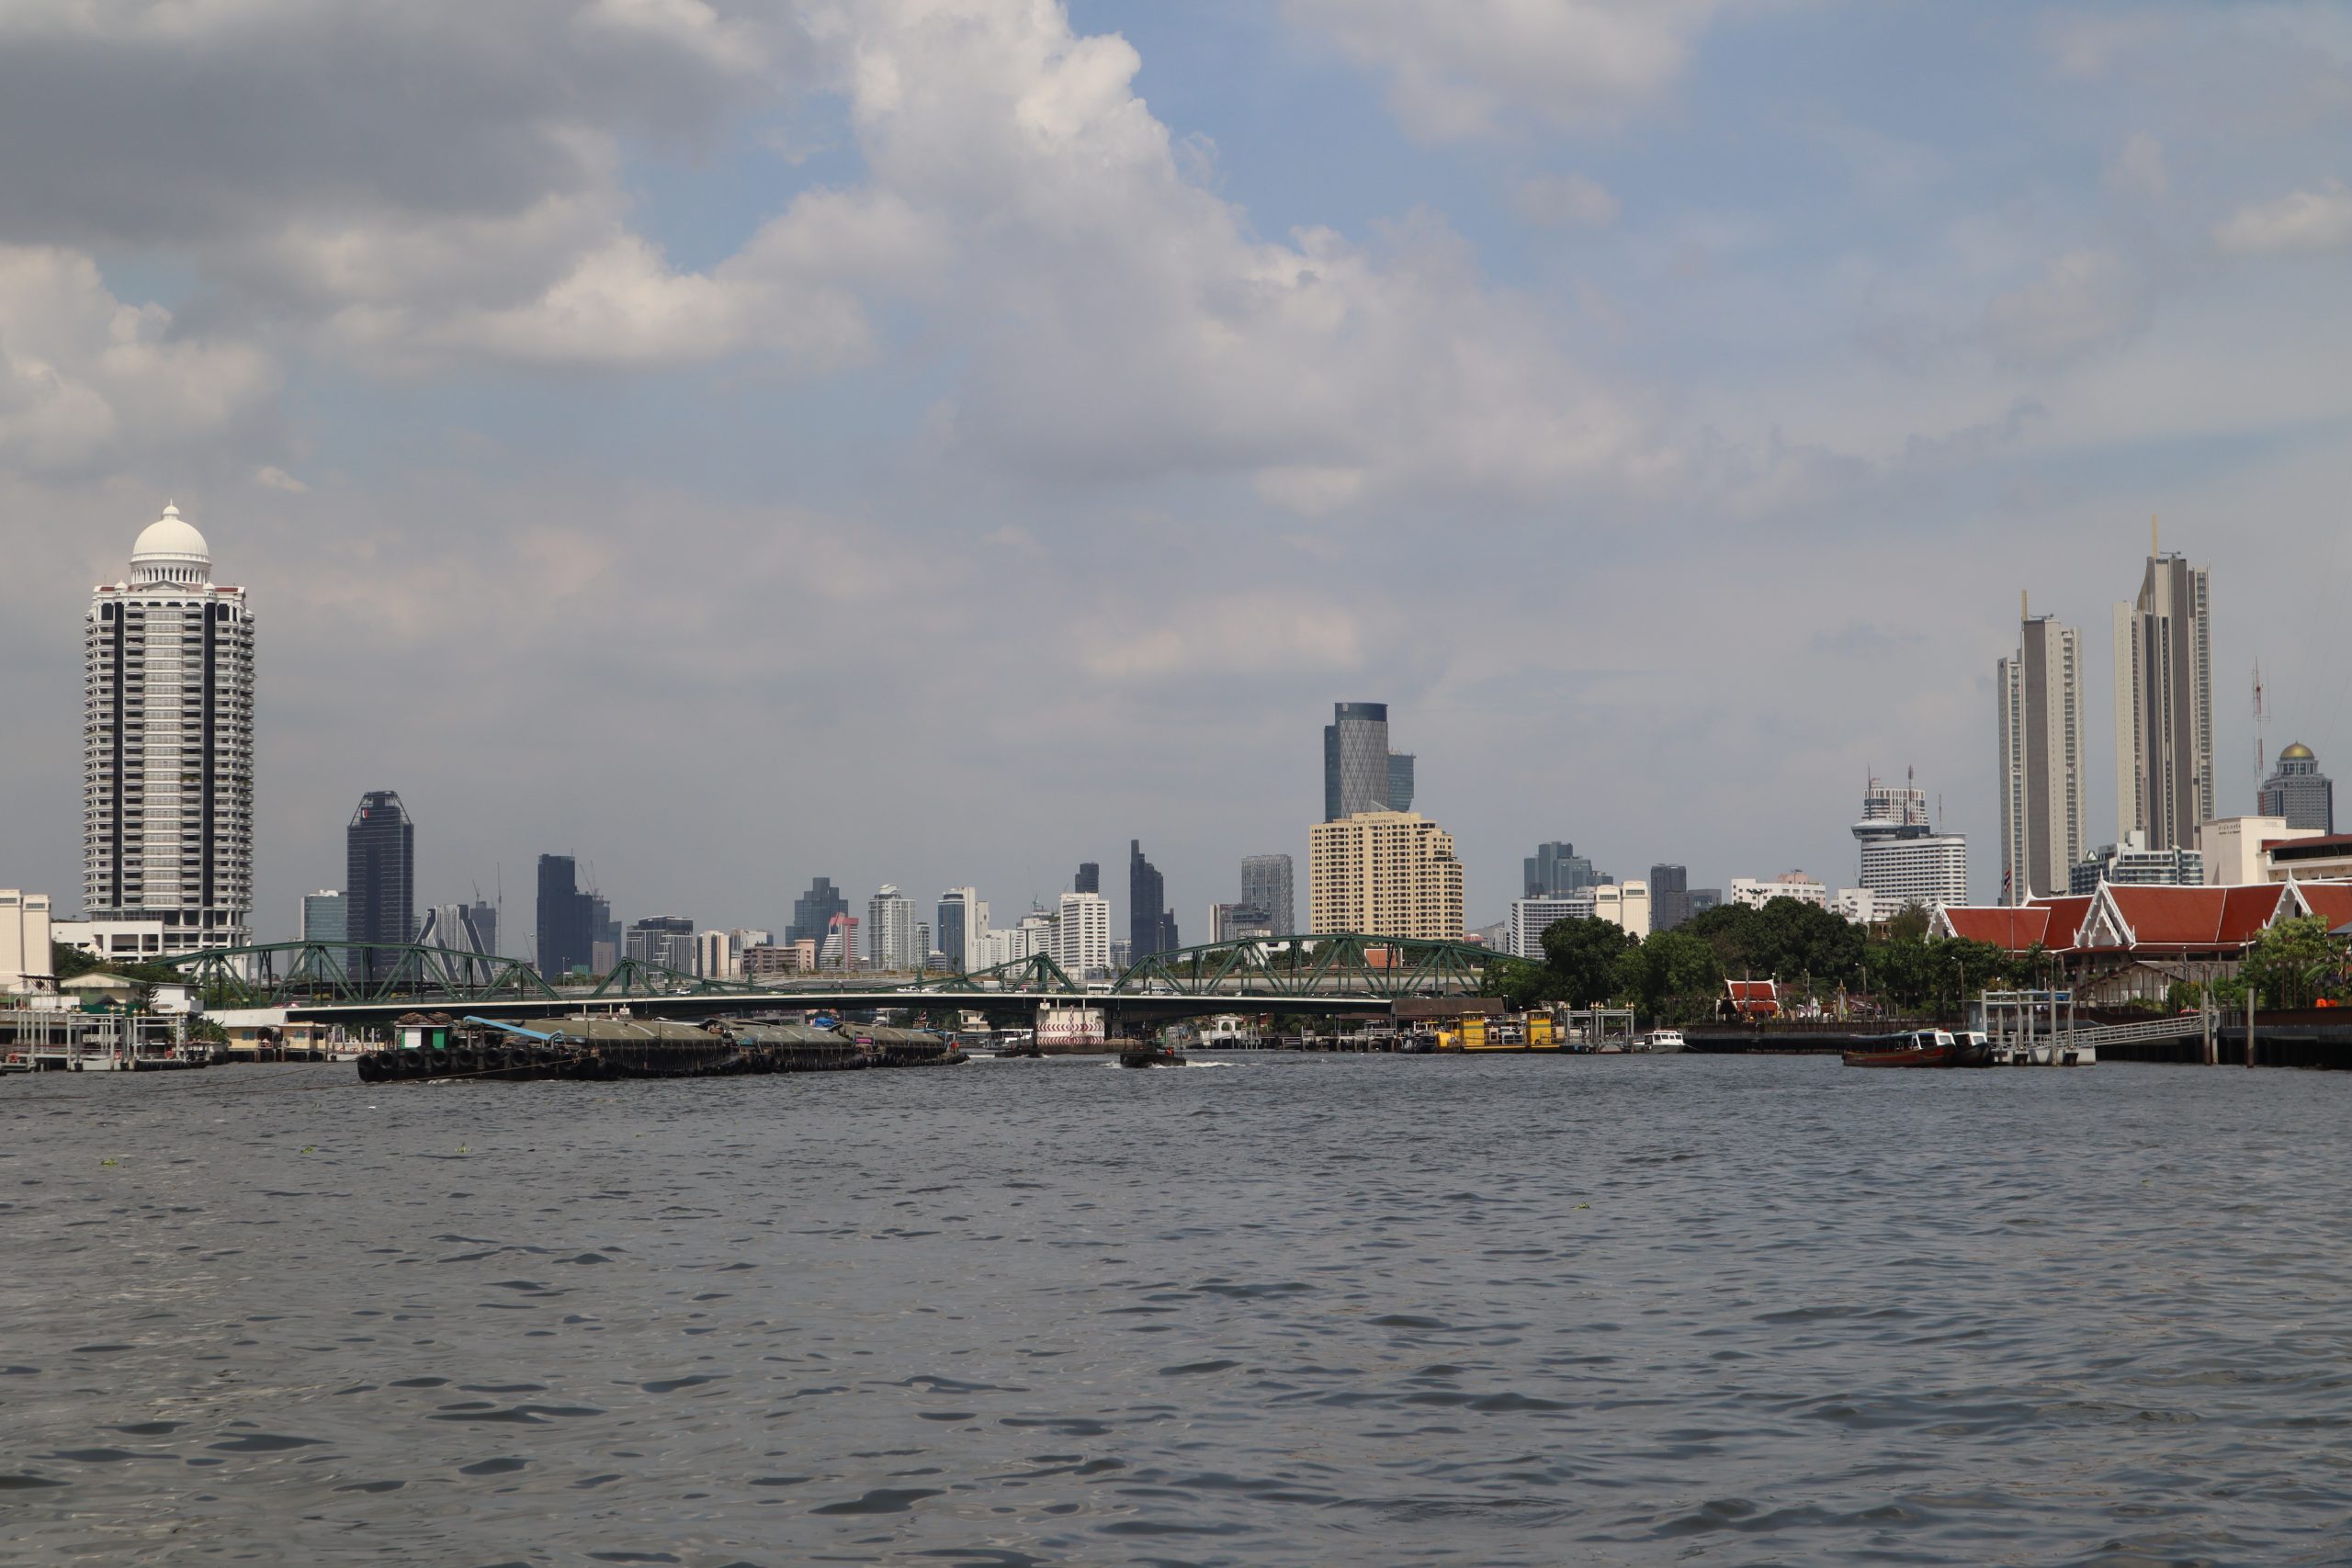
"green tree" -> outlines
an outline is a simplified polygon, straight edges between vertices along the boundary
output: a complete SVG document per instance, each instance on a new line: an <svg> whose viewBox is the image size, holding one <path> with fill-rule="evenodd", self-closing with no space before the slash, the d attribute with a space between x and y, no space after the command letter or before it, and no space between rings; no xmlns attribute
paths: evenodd
<svg viewBox="0 0 2352 1568"><path fill-rule="evenodd" d="M1724 976L1715 949L1706 941L1679 929L1654 933L1637 946L1629 948L1619 962L1621 990L1638 998L1644 1010L1655 1020L1686 1021L1709 1015Z"/></svg>
<svg viewBox="0 0 2352 1568"><path fill-rule="evenodd" d="M1560 998L1580 1008L1610 1000L1620 989L1619 962L1636 941L1616 924L1596 919L1566 919L1554 922L1542 935L1547 967L1556 978Z"/></svg>
<svg viewBox="0 0 2352 1568"><path fill-rule="evenodd" d="M2241 967L2242 982L2256 988L2257 1007L2303 1008L2340 986L2346 960L2346 944L2331 935L2325 918L2314 916L2281 921L2258 935Z"/></svg>

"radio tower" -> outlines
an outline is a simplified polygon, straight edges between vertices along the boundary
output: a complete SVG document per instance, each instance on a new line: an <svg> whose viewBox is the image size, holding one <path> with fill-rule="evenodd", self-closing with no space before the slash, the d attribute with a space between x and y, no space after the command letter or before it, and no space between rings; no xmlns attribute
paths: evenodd
<svg viewBox="0 0 2352 1568"><path fill-rule="evenodd" d="M2252 708L2256 729L2256 740L2254 779L2257 797L2262 788L2264 768L2267 761L2267 749L2265 736L2267 716L2267 699L2257 660L2254 667L2252 692Z"/></svg>

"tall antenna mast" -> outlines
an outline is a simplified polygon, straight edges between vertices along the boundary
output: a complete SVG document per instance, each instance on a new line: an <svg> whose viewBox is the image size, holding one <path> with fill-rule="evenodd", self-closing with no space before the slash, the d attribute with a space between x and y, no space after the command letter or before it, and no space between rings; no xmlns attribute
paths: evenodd
<svg viewBox="0 0 2352 1568"><path fill-rule="evenodd" d="M2252 695L2252 705L2256 729L2255 760L2255 782L2257 796L2261 788L2263 769L2267 759L2266 729L2267 716L2266 694L2257 660L2254 667Z"/></svg>

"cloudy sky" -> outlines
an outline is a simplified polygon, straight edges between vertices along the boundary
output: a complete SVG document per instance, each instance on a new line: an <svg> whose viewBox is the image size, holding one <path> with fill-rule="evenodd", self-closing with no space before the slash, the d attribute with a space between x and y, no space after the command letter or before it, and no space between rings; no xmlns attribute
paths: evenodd
<svg viewBox="0 0 2352 1568"><path fill-rule="evenodd" d="M1458 836L1474 923L1499 919L1534 841L1565 837L1622 875L1681 860L1700 885L1796 867L1851 883L1850 820L1867 773L1916 768L1997 889L1992 677L2024 591L2086 632L2095 835L2113 836L2107 615L2136 588L2150 519L2213 573L2224 808L2250 809L2256 739L2244 692L2260 659L2284 740L2352 771L2342 588L2352 576L2352 13L2336 5L1896 5L1768 0L14 0L0 10L0 879L78 902L79 617L167 497L209 535L220 580L249 584L261 625L260 931L288 936L300 892L342 881L341 828L363 789L397 787L416 817L424 901L505 881L510 931L526 933L533 857L577 852L624 913L778 926L812 874L853 889L976 883L1002 917L1099 859L1122 910L1130 837L1160 862L1188 940L1250 852L1306 852L1331 702L1385 699L1429 812Z"/></svg>

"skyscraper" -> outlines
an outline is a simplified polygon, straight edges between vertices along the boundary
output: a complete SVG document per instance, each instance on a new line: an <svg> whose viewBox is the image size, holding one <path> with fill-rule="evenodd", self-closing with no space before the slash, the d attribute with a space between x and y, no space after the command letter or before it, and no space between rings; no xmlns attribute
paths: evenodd
<svg viewBox="0 0 2352 1568"><path fill-rule="evenodd" d="M577 889L575 859L568 855L541 854L537 861L536 962L540 976L552 981L592 964L594 936L590 897Z"/></svg>
<svg viewBox="0 0 2352 1568"><path fill-rule="evenodd" d="M1590 860L1575 854L1573 844L1563 840L1539 844L1536 854L1523 860L1523 897L1555 899L1600 884L1604 880L1595 870Z"/></svg>
<svg viewBox="0 0 2352 1568"><path fill-rule="evenodd" d="M1289 854L1278 853L1246 856L1241 864L1241 903L1263 910L1272 936L1289 936L1295 932L1294 862Z"/></svg>
<svg viewBox="0 0 2352 1568"><path fill-rule="evenodd" d="M1166 904L1164 878L1158 869L1141 853L1139 840L1131 840L1129 887L1131 951L1135 961L1181 946L1174 916Z"/></svg>
<svg viewBox="0 0 2352 1568"><path fill-rule="evenodd" d="M953 968L966 973L978 966L972 962L974 941L985 927L985 918L978 918L980 907L976 889L969 886L945 889L940 896L937 908L937 946Z"/></svg>
<svg viewBox="0 0 2352 1568"><path fill-rule="evenodd" d="M2278 753L2274 772L2259 789L2258 810L2264 816L2283 818L2290 829L2308 829L2333 834L2333 782L2321 772L2313 751L2301 742L2290 744Z"/></svg>
<svg viewBox="0 0 2352 1568"><path fill-rule="evenodd" d="M2079 638L2076 629L2027 613L2021 598L2020 644L2015 655L1996 660L1997 725L2000 761L2003 902L2020 906L2035 896L2055 894L2068 886L2072 867L2082 858L2085 835L2081 783L2082 746Z"/></svg>
<svg viewBox="0 0 2352 1568"><path fill-rule="evenodd" d="M492 954L498 954L499 912L497 905L478 899L468 907L468 913L481 944L478 951Z"/></svg>
<svg viewBox="0 0 2352 1568"><path fill-rule="evenodd" d="M135 958L248 943L253 894L254 625L243 588L215 585L204 537L169 505L135 541L129 581L95 588L85 620L85 909L94 946L107 957Z"/></svg>
<svg viewBox="0 0 2352 1568"><path fill-rule="evenodd" d="M1056 961L1072 979L1082 980L1107 975L1110 964L1110 921L1108 902L1098 893L1080 891L1060 895L1056 927Z"/></svg>
<svg viewBox="0 0 2352 1568"><path fill-rule="evenodd" d="M393 954L373 952L365 944L403 944L413 942L418 934L413 899L413 825L396 792L382 790L366 792L346 826L347 937L354 942L362 979L386 977L396 961Z"/></svg>
<svg viewBox="0 0 2352 1568"><path fill-rule="evenodd" d="M1659 863L1651 865L1648 877L1650 898L1651 929L1655 931L1672 930L1687 921L1692 914L1686 866L1679 864Z"/></svg>
<svg viewBox="0 0 2352 1568"><path fill-rule="evenodd" d="M2214 800L2209 570L2190 568L2183 555L2157 553L2154 525L2143 587L2135 604L2114 608L2115 705L2119 843L2140 831L2150 850L2194 849L2198 825L2214 818Z"/></svg>
<svg viewBox="0 0 2352 1568"><path fill-rule="evenodd" d="M1083 894L1100 894L1100 863L1085 862L1080 863L1073 886L1073 891Z"/></svg>
<svg viewBox="0 0 2352 1568"><path fill-rule="evenodd" d="M808 890L794 901L792 919L786 931L786 944L802 940L812 940L823 944L833 932L832 917L848 915L848 901L827 876L817 876ZM845 961L854 962L854 951L845 955Z"/></svg>
<svg viewBox="0 0 2352 1568"><path fill-rule="evenodd" d="M1390 753L1388 742L1387 705L1381 703L1341 703L1334 704L1334 722L1325 728L1325 820L1332 820L1364 811L1408 809L1415 787L1415 761L1412 755Z"/></svg>

